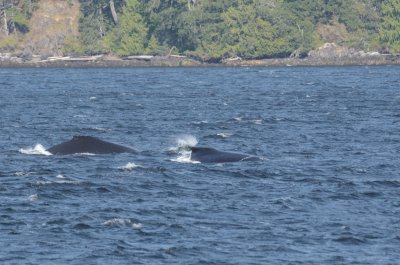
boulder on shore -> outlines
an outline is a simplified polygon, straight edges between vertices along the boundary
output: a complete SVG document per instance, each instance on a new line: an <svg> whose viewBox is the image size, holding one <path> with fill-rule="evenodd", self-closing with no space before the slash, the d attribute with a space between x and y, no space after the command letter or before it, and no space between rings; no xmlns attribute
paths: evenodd
<svg viewBox="0 0 400 265"><path fill-rule="evenodd" d="M350 58L363 58L368 57L381 56L382 55L378 52L371 52L357 51L356 49L338 45L335 43L326 43L322 46L315 50L313 50L308 53L308 57L314 59L322 59L320 60L328 59L333 60L331 59Z"/></svg>

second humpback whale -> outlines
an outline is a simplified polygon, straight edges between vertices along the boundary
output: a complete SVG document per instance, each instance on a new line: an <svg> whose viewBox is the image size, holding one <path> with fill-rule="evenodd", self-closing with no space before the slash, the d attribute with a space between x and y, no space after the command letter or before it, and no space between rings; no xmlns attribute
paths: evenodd
<svg viewBox="0 0 400 265"><path fill-rule="evenodd" d="M191 155L190 159L193 161L197 161L203 163L223 163L230 162L249 161L260 160L260 158L259 157L247 154L236 153L230 152L220 151L213 148L203 147L191 147Z"/></svg>
<svg viewBox="0 0 400 265"><path fill-rule="evenodd" d="M124 152L133 153L137 153L138 151L131 148L108 142L99 139L95 137L89 136L75 136L70 140L54 146L46 150L54 155L65 155L81 153L101 154L120 153L126 153Z"/></svg>

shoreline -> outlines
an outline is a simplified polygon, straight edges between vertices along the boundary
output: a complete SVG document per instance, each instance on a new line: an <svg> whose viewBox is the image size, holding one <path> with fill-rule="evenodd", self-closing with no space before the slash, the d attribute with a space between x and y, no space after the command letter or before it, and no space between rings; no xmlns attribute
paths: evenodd
<svg viewBox="0 0 400 265"><path fill-rule="evenodd" d="M147 67L255 67L310 66L367 66L390 65L400 65L400 56L388 55L374 55L376 56L356 57L317 58L282 58L243 60L239 58L228 59L218 63L212 63L202 62L193 58L182 56L131 56L126 58L102 56L90 56L70 58L71 57L55 57L45 60L39 60L23 61L19 58L15 57L8 60L0 59L0 68L124 68Z"/></svg>

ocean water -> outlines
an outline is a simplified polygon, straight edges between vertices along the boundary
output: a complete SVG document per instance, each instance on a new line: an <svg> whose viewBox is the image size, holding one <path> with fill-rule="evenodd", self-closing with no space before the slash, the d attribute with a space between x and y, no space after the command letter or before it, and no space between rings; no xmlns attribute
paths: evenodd
<svg viewBox="0 0 400 265"><path fill-rule="evenodd" d="M400 66L366 67L210 68L58 69L0 69L0 264L319 264L400 264ZM44 150L71 138L75 135L87 135L139 149L141 154L91 155L54 156ZM235 163L213 164L192 163L181 147L186 145L210 147L260 156L263 160Z"/></svg>

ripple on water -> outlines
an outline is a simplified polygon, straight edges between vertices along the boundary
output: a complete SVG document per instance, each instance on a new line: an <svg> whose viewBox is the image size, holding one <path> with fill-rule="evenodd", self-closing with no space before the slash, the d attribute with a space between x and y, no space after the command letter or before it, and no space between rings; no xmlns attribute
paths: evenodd
<svg viewBox="0 0 400 265"><path fill-rule="evenodd" d="M0 99L10 99L1 105L0 128L0 172L0 221L1 247L0 264L199 264L396 264L399 259L399 166L397 162L400 148L398 102L399 67L381 67L267 68L205 68L65 69L0 69L0 77L13 89L0 88ZM46 154L46 147L58 143L60 139L70 139L75 135L91 135L142 149L140 154L53 156ZM190 160L190 147L197 145L264 156L267 160L242 163L210 164L193 164Z"/></svg>

